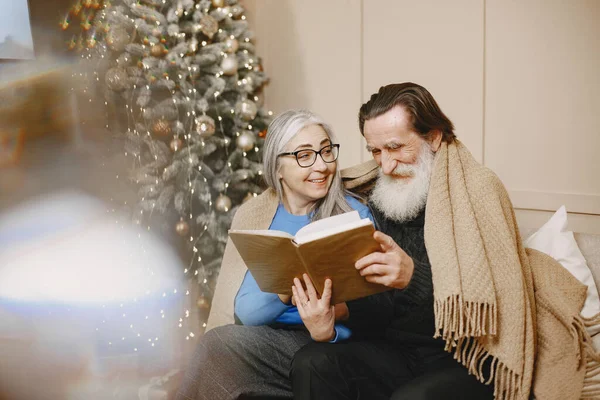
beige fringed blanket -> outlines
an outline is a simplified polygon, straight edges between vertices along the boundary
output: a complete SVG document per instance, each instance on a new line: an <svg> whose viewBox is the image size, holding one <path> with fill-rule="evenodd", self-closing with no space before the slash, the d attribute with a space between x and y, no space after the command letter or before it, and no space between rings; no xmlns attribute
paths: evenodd
<svg viewBox="0 0 600 400"><path fill-rule="evenodd" d="M579 314L585 300L586 288L553 259L537 251L524 249L519 234L511 202L503 185L493 172L476 162L464 145L457 141L449 145L443 143L437 154L426 208L425 239L432 270L434 289L436 335L442 337L457 360L482 381L495 383L495 398L527 400L532 390L537 400L600 398L600 389L593 387L593 378L600 369L599 357L594 352L584 325L600 322L592 320L584 321ZM486 361L492 369L484 373Z"/></svg>

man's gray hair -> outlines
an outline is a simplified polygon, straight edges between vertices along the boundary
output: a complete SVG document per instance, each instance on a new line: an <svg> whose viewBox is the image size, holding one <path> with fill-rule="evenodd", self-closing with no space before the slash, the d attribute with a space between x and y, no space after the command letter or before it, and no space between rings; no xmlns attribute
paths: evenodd
<svg viewBox="0 0 600 400"><path fill-rule="evenodd" d="M283 200L283 191L279 177L279 170L280 166L278 154L285 152L285 147L300 131L309 126L318 125L322 127L333 144L337 142L330 126L319 116L307 110L289 110L277 116L270 124L268 128L263 153L263 162L264 178L267 184L277 192L280 202ZM353 210L345 199L346 192L343 186L340 171L338 167L327 195L310 208L312 221Z"/></svg>

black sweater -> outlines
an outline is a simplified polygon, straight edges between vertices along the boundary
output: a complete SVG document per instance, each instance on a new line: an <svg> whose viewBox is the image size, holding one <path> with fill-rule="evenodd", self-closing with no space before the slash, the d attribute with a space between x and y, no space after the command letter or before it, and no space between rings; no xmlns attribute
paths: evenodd
<svg viewBox="0 0 600 400"><path fill-rule="evenodd" d="M392 237L397 244L414 260L414 273L407 287L403 289L395 289L354 301L348 302L350 317L346 324L353 332L355 338L381 338L417 346L435 346L443 347L443 341L439 339L433 339L434 329L433 289L431 269L424 242L424 228L425 212L423 211L413 220L401 223L386 219L382 213L371 204L370 205L376 223L377 229Z"/></svg>

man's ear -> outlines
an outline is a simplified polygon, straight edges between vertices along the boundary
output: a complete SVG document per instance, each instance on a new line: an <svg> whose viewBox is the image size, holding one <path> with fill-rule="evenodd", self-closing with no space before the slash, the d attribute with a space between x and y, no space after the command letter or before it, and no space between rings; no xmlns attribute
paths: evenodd
<svg viewBox="0 0 600 400"><path fill-rule="evenodd" d="M441 144L442 138L442 132L439 130L435 130L431 132L431 148L433 152L437 152Z"/></svg>

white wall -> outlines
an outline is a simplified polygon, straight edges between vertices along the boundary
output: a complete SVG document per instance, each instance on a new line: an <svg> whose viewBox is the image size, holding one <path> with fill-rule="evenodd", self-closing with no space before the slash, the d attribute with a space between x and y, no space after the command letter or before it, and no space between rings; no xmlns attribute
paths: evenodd
<svg viewBox="0 0 600 400"><path fill-rule="evenodd" d="M249 19L257 38L258 53L272 82L266 91L266 106L276 112L295 107L311 108L333 124L342 145L340 160L343 167L369 159L357 126L357 109L382 85L394 82L412 81L427 87L455 125L458 137L468 146L475 157L496 172L509 190L521 225L537 228L560 205L565 204L570 214L570 229L600 234L600 23L600 1L594 0L455 0L451 2L440 0L245 0Z"/></svg>

